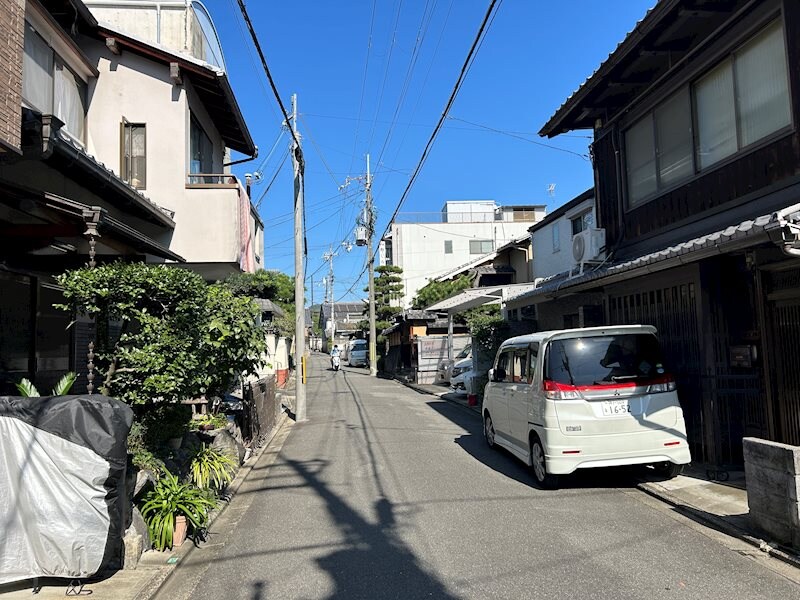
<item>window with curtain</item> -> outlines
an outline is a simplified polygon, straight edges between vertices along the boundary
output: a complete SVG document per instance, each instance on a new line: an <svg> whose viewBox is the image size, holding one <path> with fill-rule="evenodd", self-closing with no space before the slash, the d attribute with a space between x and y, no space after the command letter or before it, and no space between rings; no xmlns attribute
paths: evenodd
<svg viewBox="0 0 800 600"><path fill-rule="evenodd" d="M54 55L52 50L30 24L26 22L24 36L23 69L23 77L22 96L25 103L31 108L45 114L51 114L53 105L53 87Z"/></svg>
<svg viewBox="0 0 800 600"><path fill-rule="evenodd" d="M657 190L655 151L655 142L652 115L647 115L625 132L625 147L627 163L627 176L629 205L634 206Z"/></svg>
<svg viewBox="0 0 800 600"><path fill-rule="evenodd" d="M573 236L591 227L593 223L593 220L591 211L587 211L582 214L570 219L571 223L572 234Z"/></svg>
<svg viewBox="0 0 800 600"><path fill-rule="evenodd" d="M736 55L734 64L740 137L740 146L744 147L791 123L791 116L786 55L781 23L777 22L771 25Z"/></svg>
<svg viewBox="0 0 800 600"><path fill-rule="evenodd" d="M776 21L767 27L732 56L696 83L694 89L698 137L697 143L698 165L701 170L791 124L791 114L786 52L784 43L782 21Z"/></svg>
<svg viewBox="0 0 800 600"><path fill-rule="evenodd" d="M140 123L136 124L123 121L122 128L122 147L121 178L137 189L146 189L146 125Z"/></svg>
<svg viewBox="0 0 800 600"><path fill-rule="evenodd" d="M59 58L43 38L26 21L24 41L23 64L23 100L27 106L43 114L52 114L64 123L63 129L79 142L83 143L85 131L86 102L87 88L85 82L75 75Z"/></svg>
<svg viewBox="0 0 800 600"><path fill-rule="evenodd" d="M551 228L552 232L552 237L553 253L560 251L560 233L559 222L555 222Z"/></svg>
<svg viewBox="0 0 800 600"><path fill-rule="evenodd" d="M654 197L658 192L692 176L696 172L711 166L771 134L791 124L791 103L789 91L787 61L781 21L774 21L745 45L692 84L673 95L635 123L624 132L628 208L634 207Z"/></svg>
<svg viewBox="0 0 800 600"><path fill-rule="evenodd" d="M84 138L86 85L78 78L63 64L57 62L55 70L54 98L55 104L53 112L57 118L64 122L64 129L74 138L82 142Z"/></svg>
<svg viewBox="0 0 800 600"><path fill-rule="evenodd" d="M194 117L192 117L190 127L190 173L197 173L210 174L213 170L213 146L211 140Z"/></svg>

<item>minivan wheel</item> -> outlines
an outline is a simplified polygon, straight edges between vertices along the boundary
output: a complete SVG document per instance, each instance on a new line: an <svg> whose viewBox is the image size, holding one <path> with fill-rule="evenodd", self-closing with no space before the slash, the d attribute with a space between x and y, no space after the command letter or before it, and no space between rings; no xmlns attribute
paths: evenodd
<svg viewBox="0 0 800 600"><path fill-rule="evenodd" d="M670 462L655 463L653 467L657 475L666 479L673 479L682 473L684 465Z"/></svg>
<svg viewBox="0 0 800 600"><path fill-rule="evenodd" d="M535 436L531 441L530 453L531 463L531 468L534 476L538 484L542 487L548 489L555 489L558 485L558 476L547 473L546 466L545 453L541 441Z"/></svg>
<svg viewBox="0 0 800 600"><path fill-rule="evenodd" d="M495 448L495 433L491 417L487 412L484 419L484 434L487 445L491 448Z"/></svg>

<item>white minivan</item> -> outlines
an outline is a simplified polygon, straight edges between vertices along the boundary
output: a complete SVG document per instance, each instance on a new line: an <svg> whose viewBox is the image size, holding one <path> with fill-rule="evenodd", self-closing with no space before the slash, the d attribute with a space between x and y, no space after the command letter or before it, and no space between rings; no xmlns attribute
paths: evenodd
<svg viewBox="0 0 800 600"><path fill-rule="evenodd" d="M684 419L677 395L675 381L665 368L654 326L633 325L547 331L508 339L500 347L485 390L482 411L485 437L489 446L501 445L530 466L537 481L544 487L556 487L559 476L584 468L641 464L650 465L666 477L675 477L691 459Z"/></svg>

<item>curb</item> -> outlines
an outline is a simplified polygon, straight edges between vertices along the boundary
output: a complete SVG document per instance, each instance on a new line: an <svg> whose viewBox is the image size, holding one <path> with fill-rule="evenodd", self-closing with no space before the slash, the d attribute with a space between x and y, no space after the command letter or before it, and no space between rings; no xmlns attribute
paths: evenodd
<svg viewBox="0 0 800 600"><path fill-rule="evenodd" d="M717 516L709 513L699 508L683 502L674 495L661 487L648 482L640 482L636 487L645 493L675 508L701 523L747 543L757 548L769 556L780 560L800 570L800 557L775 546L747 532Z"/></svg>
<svg viewBox="0 0 800 600"><path fill-rule="evenodd" d="M284 427L289 419L287 412L283 410L272 430L268 435L261 447L256 450L246 464L242 465L233 481L228 487L226 491L228 498L221 506L213 512L209 519L208 528L227 510L236 494L257 463L264 451L268 448L275 437ZM134 600L151 600L165 583L170 579L176 568L196 547L194 541L188 540L169 555L164 557L168 562L144 585L139 593L135 596Z"/></svg>
<svg viewBox="0 0 800 600"><path fill-rule="evenodd" d="M479 406L472 407L445 397L449 393L449 390L435 393L418 385L418 384L403 381L398 379L393 379L408 388L413 390L419 393L428 395L442 399L453 405L458 406L470 413L477 416L480 416L480 410Z"/></svg>

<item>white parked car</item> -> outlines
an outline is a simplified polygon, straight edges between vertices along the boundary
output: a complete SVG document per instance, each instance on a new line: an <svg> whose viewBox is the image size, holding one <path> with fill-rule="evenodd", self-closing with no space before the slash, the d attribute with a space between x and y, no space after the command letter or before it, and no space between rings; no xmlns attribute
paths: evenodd
<svg viewBox="0 0 800 600"><path fill-rule="evenodd" d="M642 464L652 465L665 476L674 478L691 459L683 414L678 399L675 382L664 365L654 326L634 325L562 330L535 333L506 340L499 350L485 390L482 411L485 437L489 446L501 445L530 466L537 481L544 487L556 487L559 476L583 468Z"/></svg>
<svg viewBox="0 0 800 600"><path fill-rule="evenodd" d="M473 376L472 369L472 357L468 358L464 358L454 363L453 368L452 368L450 381L451 387L454 391L462 391L466 393L466 381Z"/></svg>
<svg viewBox="0 0 800 600"><path fill-rule="evenodd" d="M471 358L471 345L468 344L451 360L447 358L440 361L437 371L437 383L452 384L453 368L456 363L464 359Z"/></svg>

